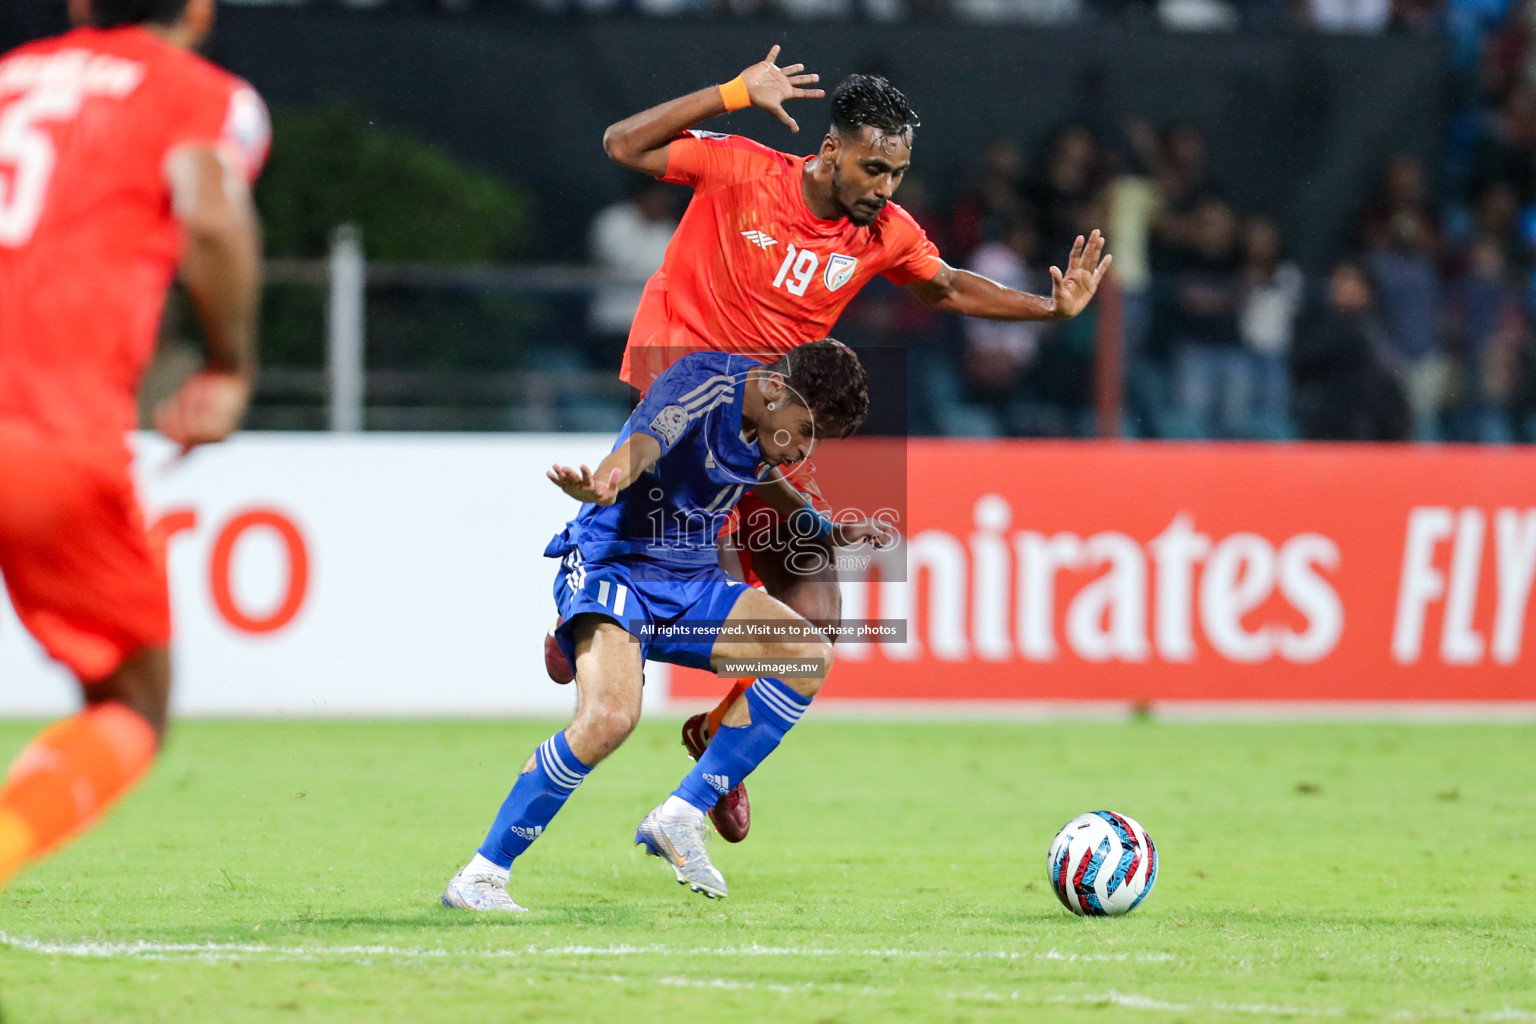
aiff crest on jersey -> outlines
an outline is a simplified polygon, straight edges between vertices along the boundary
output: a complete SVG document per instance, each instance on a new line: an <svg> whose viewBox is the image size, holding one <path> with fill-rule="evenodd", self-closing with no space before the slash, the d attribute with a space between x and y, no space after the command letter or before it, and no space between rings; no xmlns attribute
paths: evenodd
<svg viewBox="0 0 1536 1024"><path fill-rule="evenodd" d="M858 261L856 257L840 254L833 254L829 259L824 271L824 283L829 291L836 291L852 279L856 269Z"/></svg>

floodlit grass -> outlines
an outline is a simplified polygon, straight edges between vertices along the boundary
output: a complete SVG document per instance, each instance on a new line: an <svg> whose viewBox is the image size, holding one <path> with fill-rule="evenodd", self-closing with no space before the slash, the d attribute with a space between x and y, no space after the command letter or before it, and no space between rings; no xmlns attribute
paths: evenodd
<svg viewBox="0 0 1536 1024"><path fill-rule="evenodd" d="M1163 1022L1335 1017L1369 1020L1536 1020L1536 728L1519 725L850 722L817 720L814 710L750 785L757 820L744 845L712 844L733 896L713 903L676 886L668 868L631 847L634 826L687 769L673 721L651 722L593 776L515 870L513 893L532 913L493 919L438 907L441 886L473 849L528 752L559 722L183 722L154 777L97 832L20 877L0 899L0 999L8 1024L37 1021L627 1021L774 1022L1104 1020L1129 1012ZM1135 815L1155 837L1162 865L1154 893L1127 919L1076 919L1058 906L1045 878L1045 850L1057 828L1076 813L1102 806ZM3 723L0 752L18 749L35 725Z"/></svg>

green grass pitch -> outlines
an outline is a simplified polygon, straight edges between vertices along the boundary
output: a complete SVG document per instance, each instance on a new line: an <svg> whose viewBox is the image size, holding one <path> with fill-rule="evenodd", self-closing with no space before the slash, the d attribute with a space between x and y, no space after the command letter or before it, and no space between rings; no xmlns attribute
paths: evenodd
<svg viewBox="0 0 1536 1024"><path fill-rule="evenodd" d="M1280 1019L1536 1021L1536 726L1501 725L829 721L812 713L750 784L756 819L747 843L711 846L733 896L713 903L676 886L667 867L630 846L635 825L687 769L673 720L649 721L581 790L514 872L514 894L532 913L495 919L440 908L439 891L476 844L524 758L557 722L182 722L153 777L95 833L18 878L0 898L0 1001L7 1023L334 1021L960 1022L1143 1019L1165 1022ZM1126 919L1075 919L1058 906L1044 875L1047 843L1068 817L1104 806L1137 816L1157 841L1162 864L1154 893ZM16 751L36 725L0 723L0 752Z"/></svg>

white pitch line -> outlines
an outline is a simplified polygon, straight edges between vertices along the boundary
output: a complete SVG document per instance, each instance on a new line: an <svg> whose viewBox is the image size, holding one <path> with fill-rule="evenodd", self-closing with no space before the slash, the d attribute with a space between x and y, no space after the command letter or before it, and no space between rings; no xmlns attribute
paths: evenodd
<svg viewBox="0 0 1536 1024"><path fill-rule="evenodd" d="M610 980L626 983L649 981L668 987L697 988L740 991L766 991L781 994L807 994L815 992L827 992L865 996L891 996L897 994L897 990L867 986L851 986L840 983L807 982L794 984L744 982L739 980L714 978L705 979L676 976L651 979L631 976L614 975Z"/></svg>
<svg viewBox="0 0 1536 1024"><path fill-rule="evenodd" d="M1104 994L1076 997L1059 996L1050 998L1046 1002L1096 1005L1110 1004L1131 1009L1152 1010L1182 1013L1205 1011L1216 1011L1243 1015L1280 1016L1336 1017L1354 1013L1371 1014L1369 1010L1357 1011L1334 1007L1300 1007L1254 1003L1174 1003L1112 990ZM1376 1015L1401 1020L1425 1020L1448 1019L1485 1022L1536 1022L1536 1012L1510 1009L1482 1012L1470 1012L1459 1008L1430 1007L1416 1010L1403 1009L1374 1011Z"/></svg>
<svg viewBox="0 0 1536 1024"><path fill-rule="evenodd" d="M823 957L935 960L955 959L1015 961L1032 959L1074 962L1168 962L1177 958L1168 953L1074 954L1051 950L1026 952L887 949L846 950L818 947L735 946L680 948L661 945L561 946L468 950L367 945L317 947L277 946L255 943L65 942L47 941L0 932L0 946L31 953L82 958L157 960L177 959L212 961L248 956L283 961L327 961L366 965L375 957L432 960L540 957L716 956ZM1021 997L1020 991L1005 992L976 989L945 994L950 1001L1014 1002L1023 1005L1060 1004L1113 1005L1131 1009L1175 1013L1209 1011L1256 1016L1338 1017L1354 1012L1335 1007L1302 1007L1256 1003L1176 1003L1113 990L1097 995L1048 997L1038 1003ZM898 990L829 982L776 983L680 976L608 975L605 980L625 984L652 984L666 987L766 992L783 995L801 995L819 992L868 996L898 995ZM1480 1013L1432 1008L1421 1010L1365 1010L1367 1015L1407 1020L1454 1019L1459 1021L1536 1023L1536 1012L1510 1009Z"/></svg>
<svg viewBox="0 0 1536 1024"><path fill-rule="evenodd" d="M222 958L245 956L323 960L332 958L387 957L410 959L557 957L619 957L649 955L684 957L827 957L868 959L963 960L1042 960L1072 962L1169 962L1176 957L1161 952L1104 954L1064 953L1054 948L1043 951L971 951L892 949L842 949L818 947L782 947L757 945L685 948L660 945L574 945L464 950L373 945L306 947L253 943L69 942L47 941L0 932L0 946L45 955L114 959Z"/></svg>
<svg viewBox="0 0 1536 1024"><path fill-rule="evenodd" d="M1335 1007L1299 1007L1253 1003L1175 1003L1111 990L1104 994L1075 997L1059 996L1050 998L1046 1002L1094 1005L1108 1004L1133 1009L1185 1013L1205 1010L1250 1015L1275 1016L1342 1016L1346 1011Z"/></svg>
<svg viewBox="0 0 1536 1024"><path fill-rule="evenodd" d="M1422 1010L1354 1011L1336 1007L1302 1007L1259 1003L1199 1002L1177 1003L1113 990L1097 995L1048 997L1038 1001L1022 997L1018 990L1006 993L978 989L946 993L945 998L956 1001L1012 1002L1021 1006L1042 1005L1112 1005L1129 1009L1167 1013L1220 1012L1249 1016L1308 1017L1340 1017L1356 1013L1366 1016L1410 1020L1451 1020L1486 1022L1536 1022L1536 1012L1509 1010L1475 1013L1453 1008L1433 1008ZM610 974L606 980L627 984L650 982L670 987L767 992L782 994L834 993L867 996L890 996L900 994L900 990L864 986L856 987L837 983L807 982L795 984L767 983L715 978L675 977L651 978Z"/></svg>

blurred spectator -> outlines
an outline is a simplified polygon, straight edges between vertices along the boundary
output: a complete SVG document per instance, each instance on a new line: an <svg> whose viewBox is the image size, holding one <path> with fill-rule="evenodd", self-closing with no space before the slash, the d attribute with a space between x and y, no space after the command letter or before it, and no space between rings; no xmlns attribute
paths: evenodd
<svg viewBox="0 0 1536 1024"><path fill-rule="evenodd" d="M1528 83L1516 80L1505 93L1497 109L1485 111L1480 119L1479 134L1472 156L1471 185L1476 192L1495 182L1506 182L1515 188L1522 200L1529 201L1533 196L1533 168L1532 155L1536 150L1536 94Z"/></svg>
<svg viewBox="0 0 1536 1024"><path fill-rule="evenodd" d="M1390 27L1394 32L1418 35L1429 35L1440 30L1444 21L1442 0L1392 0L1391 7Z"/></svg>
<svg viewBox="0 0 1536 1024"><path fill-rule="evenodd" d="M1192 125L1180 122L1167 126L1154 141L1133 126L1127 137L1149 166L1155 191L1151 212L1148 264L1151 271L1148 324L1139 356L1132 360L1133 377L1128 381L1127 395L1131 405L1132 422L1140 425L1141 432L1156 437L1190 437L1195 427L1184 420L1175 377L1173 348L1179 321L1177 280L1189 261L1194 230L1194 208L1208 192L1205 137Z"/></svg>
<svg viewBox="0 0 1536 1024"><path fill-rule="evenodd" d="M940 314L916 298L911 292L880 279L861 290L839 322L838 335L841 339L845 331L843 323L851 324L849 343L873 346L938 346L947 328L953 329L952 318ZM943 220L931 204L926 180L917 174L908 173L895 197L903 209L916 220L942 252L946 249Z"/></svg>
<svg viewBox="0 0 1536 1024"><path fill-rule="evenodd" d="M1228 438L1243 436L1252 384L1247 360L1239 342L1237 318L1240 299L1237 218L1230 206L1219 197L1209 196L1199 202L1190 218L1189 245L1172 277L1167 327L1177 367L1180 410L1185 421L1183 428L1190 436Z"/></svg>
<svg viewBox="0 0 1536 1024"><path fill-rule="evenodd" d="M978 432L974 427L959 425L951 414L962 401L958 351L959 317L939 313L920 301L913 293L883 277L876 277L853 298L835 326L835 336L861 351L871 375L871 394L875 394L874 375L888 353L901 349L899 387L910 403L897 408L887 380L864 431L884 430L896 433L911 430L970 434ZM920 224L943 253L946 224L931 202L926 180L914 173L907 174L894 198ZM910 356L912 374L908 378Z"/></svg>
<svg viewBox="0 0 1536 1024"><path fill-rule="evenodd" d="M1231 30L1239 26L1239 18L1234 8L1223 0L1157 0L1156 7L1159 21L1164 28L1174 31L1190 31L1197 32Z"/></svg>
<svg viewBox="0 0 1536 1024"><path fill-rule="evenodd" d="M1192 211L1201 198L1213 191L1207 176L1205 138L1193 125L1178 123L1167 128L1155 153L1154 178L1159 195L1158 212L1152 226L1152 265L1154 272L1168 265L1176 265L1190 246L1193 227Z"/></svg>
<svg viewBox="0 0 1536 1024"><path fill-rule="evenodd" d="M1475 64L1480 50L1482 33L1496 30L1509 14L1510 0L1447 0L1446 25L1454 44L1454 53L1456 64L1464 69Z"/></svg>
<svg viewBox="0 0 1536 1024"><path fill-rule="evenodd" d="M964 365L967 390L977 402L993 407L1000 423L1007 423L1007 405L1017 397L1018 386L1037 352L1042 324L1031 322L1014 322L967 318L963 323L965 340ZM1015 221L1008 226L999 240L983 244L971 257L968 269L1008 287L1026 291L1039 292L1049 287L1048 277L1039 270L1038 258L1039 242L1033 227L1024 221Z"/></svg>
<svg viewBox="0 0 1536 1024"><path fill-rule="evenodd" d="M1323 32L1340 33L1375 34L1385 30L1392 15L1392 0L1308 0L1308 9L1312 26Z"/></svg>
<svg viewBox="0 0 1536 1024"><path fill-rule="evenodd" d="M1069 124L1057 130L1048 143L1041 177L1029 185L1028 194L1039 217L1041 245L1053 262L1065 259L1076 236L1087 234L1099 224L1102 202L1099 146L1091 130L1082 124Z"/></svg>
<svg viewBox="0 0 1536 1024"><path fill-rule="evenodd" d="M1456 400L1452 412L1452 438L1470 442L1500 442L1510 438L1510 414L1518 381L1520 355L1527 342L1529 328L1521 292L1509 273L1502 244L1493 238L1480 237L1471 244L1466 271L1453 287L1452 296L1458 347Z"/></svg>
<svg viewBox="0 0 1536 1024"><path fill-rule="evenodd" d="M1327 297L1322 307L1309 315L1295 336L1291 357L1292 412L1300 437L1306 440L1361 441L1407 440L1411 431L1407 407L1397 382L1380 364L1376 353L1388 343L1373 315L1373 300L1369 280L1361 264L1347 261L1336 266L1329 281Z"/></svg>
<svg viewBox="0 0 1536 1024"><path fill-rule="evenodd" d="M1124 166L1108 185L1106 226L1109 248L1114 257L1112 273L1121 291L1122 320L1126 388L1125 399L1133 428L1139 433L1161 434L1154 424L1158 408L1167 401L1157 369L1147 355L1147 334L1151 318L1151 228L1162 200L1149 171L1156 161L1156 139L1148 125L1133 120L1124 131L1131 150L1123 159Z"/></svg>
<svg viewBox="0 0 1536 1024"><path fill-rule="evenodd" d="M1536 335L1527 332L1512 360L1511 398L1508 413L1509 430L1513 441L1530 444L1536 443Z"/></svg>
<svg viewBox="0 0 1536 1024"><path fill-rule="evenodd" d="M951 240L951 224L947 209L941 210L936 203L927 178L919 172L909 170L895 195L895 201L916 220L941 253L956 252ZM1001 221L996 226L997 231L1005 226L1008 221Z"/></svg>
<svg viewBox="0 0 1536 1024"><path fill-rule="evenodd" d="M1412 155L1398 154L1390 158L1382 180L1380 200L1366 213L1361 230L1361 241L1369 249L1389 244L1391 223L1400 218L1411 218L1421 238L1432 240L1439 238L1439 221L1427 198L1426 176L1422 163Z"/></svg>
<svg viewBox="0 0 1536 1024"><path fill-rule="evenodd" d="M1027 219L1031 216L1023 195L1024 158L1018 143L1008 139L994 139L987 144L981 155L978 180L955 200L951 224L951 239L956 253L967 258L989 234L995 238L1011 222Z"/></svg>
<svg viewBox="0 0 1536 1024"><path fill-rule="evenodd" d="M997 23L1021 23L1054 24L1073 21L1082 14L1082 0L952 0L950 8L959 18L969 21Z"/></svg>
<svg viewBox="0 0 1536 1024"><path fill-rule="evenodd" d="M1474 199L1472 219L1472 227L1478 237L1492 242L1500 248L1503 259L1511 268L1526 263L1527 243L1522 231L1518 194L1513 185L1505 181L1496 181L1486 185Z"/></svg>
<svg viewBox="0 0 1536 1024"><path fill-rule="evenodd" d="M1069 320L1049 325L1042 334L1040 350L1025 379L1024 400L1011 408L1010 433L1033 437L1092 437L1097 423L1094 404L1094 379L1098 306L1092 305L1081 314Z"/></svg>
<svg viewBox="0 0 1536 1024"><path fill-rule="evenodd" d="M1275 439L1285 437L1289 398L1288 361L1295 323L1304 297L1304 278L1296 264L1283 260L1278 226L1267 218L1257 216L1249 219L1244 232L1244 263L1241 271L1242 293L1237 329L1252 365L1252 402L1246 429L1247 436Z"/></svg>
<svg viewBox="0 0 1536 1024"><path fill-rule="evenodd" d="M1388 366L1401 382L1410 409L1416 440L1438 440L1439 418L1443 402L1447 366L1441 344L1441 288L1432 239L1424 236L1419 221L1405 213L1394 218L1388 227L1386 244L1373 248L1366 260L1388 344L1385 354Z"/></svg>
<svg viewBox="0 0 1536 1024"><path fill-rule="evenodd" d="M757 6L753 12L771 16L777 14L800 20L847 18L855 11L855 4L850 0L770 0ZM722 2L703 1L702 6L705 11L717 10L728 5ZM650 0L650 2L680 2L680 0Z"/></svg>
<svg viewBox="0 0 1536 1024"><path fill-rule="evenodd" d="M675 191L671 186L639 176L632 185L629 197L598 212L590 228L590 256L595 267L611 276L617 282L604 285L595 290L587 317L592 335L589 355L596 366L618 365L646 280L659 269L677 223Z"/></svg>

